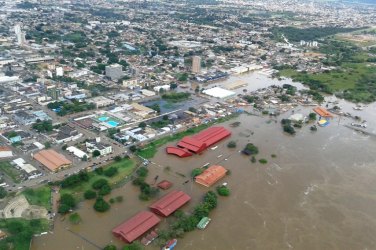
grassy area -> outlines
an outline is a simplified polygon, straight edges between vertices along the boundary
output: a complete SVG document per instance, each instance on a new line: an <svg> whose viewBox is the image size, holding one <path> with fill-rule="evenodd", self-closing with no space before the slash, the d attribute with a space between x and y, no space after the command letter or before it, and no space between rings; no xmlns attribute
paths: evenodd
<svg viewBox="0 0 376 250"><path fill-rule="evenodd" d="M31 205L35 205L42 206L49 210L51 209L51 188L48 186L43 186L38 188L34 189L29 188L23 191L22 193L26 198Z"/></svg>
<svg viewBox="0 0 376 250"><path fill-rule="evenodd" d="M2 161L4 162L0 162L0 171L1 171L7 175L9 177L16 183L20 183L21 181L20 175L21 173L19 170L12 166L10 162L6 161Z"/></svg>
<svg viewBox="0 0 376 250"><path fill-rule="evenodd" d="M117 184L123 180L132 173L136 166L136 161L129 159L123 159L118 162L113 162L103 168L105 169L111 167L116 167L118 170L118 174L112 177L107 177L104 175L99 175L94 172L89 173L89 182L82 182L78 185L73 187L66 188L62 188L60 191L61 195L66 193L74 196L79 200L83 199L83 193L87 190L92 189L92 184L99 179L104 179L108 180L109 184L113 186Z"/></svg>
<svg viewBox="0 0 376 250"><path fill-rule="evenodd" d="M11 249L24 250L28 250L30 246L30 242L33 235L43 232L48 231L49 225L48 221L45 219L26 220L24 219L0 219L0 229L4 231L8 234L8 237L0 241L0 249Z"/></svg>
<svg viewBox="0 0 376 250"><path fill-rule="evenodd" d="M318 81L328 87L328 91L333 93L340 92L344 92L343 98L351 101L360 102L360 101L367 102L371 102L375 100L376 91L376 86L373 86L371 82L365 83L365 79L376 77L376 66L369 66L369 63L344 63L341 70L338 70L315 74L309 74L300 72L290 69L281 70L280 74L306 84L310 86L310 82Z"/></svg>
<svg viewBox="0 0 376 250"><path fill-rule="evenodd" d="M182 132L181 132L161 138L151 142L145 147L141 149L138 150L137 154L142 157L148 159L152 158L157 152L158 147L159 147L167 143L181 139L185 136L191 135L199 132L215 124L224 122L229 120L235 117L237 117L237 115L229 115L231 116L224 117L214 121L206 124L202 124L192 128L190 128Z"/></svg>
<svg viewBox="0 0 376 250"><path fill-rule="evenodd" d="M293 67L280 67L280 75L292 78L293 80L301 82L309 86L312 90L324 92L330 94L335 93L338 97L355 102L371 102L376 101L376 50L370 49L366 51L353 43L342 41L335 39L327 39L321 43L317 51L327 56L320 61L326 66L335 67L335 70L325 71L321 73L296 72Z"/></svg>

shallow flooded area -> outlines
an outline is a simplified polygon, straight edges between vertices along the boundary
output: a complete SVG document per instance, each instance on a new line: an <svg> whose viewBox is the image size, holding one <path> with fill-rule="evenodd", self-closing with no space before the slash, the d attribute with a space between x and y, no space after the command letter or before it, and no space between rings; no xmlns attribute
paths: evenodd
<svg viewBox="0 0 376 250"><path fill-rule="evenodd" d="M174 183L170 190L182 190L191 196L192 200L182 209L188 213L198 203L206 191L215 189L215 187L207 188L192 182L190 176L192 169L203 166L207 163L221 165L230 170L232 174L217 183L227 182L231 192L230 197L220 197L217 208L209 215L213 219L205 230L196 230L186 234L178 242L176 249L306 249L374 249L376 244L376 170L375 166L376 136L360 134L342 125L354 122L351 118L336 116L327 127L311 133L309 124L297 130L296 136L291 136L282 132L280 120L291 115L292 110L276 118L243 115L222 125L233 131L231 137L219 143L215 150L209 149L202 154L182 159L165 153L165 147L161 147L149 166L148 182L153 185L155 176L159 176L158 181L165 179ZM102 214L96 213L92 207L93 202L82 202L77 212L81 215L83 222L78 226L71 225L67 219L63 221L57 216L53 233L34 238L31 249L99 249L110 243L122 246L122 242L112 236L111 232L113 228L141 210L146 210L153 201L143 202L138 200L139 190L129 183L123 187L112 191L111 197L122 195L125 201L112 205L109 212ZM369 105L362 111L355 111L351 108L356 105L341 100L338 105L346 111L360 116L368 122L367 130L375 132L376 124L376 104ZM256 160L263 158L267 160L268 164L252 163L249 157L243 155L239 152L249 141L260 148ZM311 111L311 107L297 107L294 112L308 115ZM226 145L231 139L237 143L237 149L228 149ZM241 121L240 126L233 128L228 125L236 121ZM149 246L145 249L159 249L154 246ZM159 196L169 192L161 191ZM166 220L162 219L162 227ZM171 170L165 170L168 165Z"/></svg>

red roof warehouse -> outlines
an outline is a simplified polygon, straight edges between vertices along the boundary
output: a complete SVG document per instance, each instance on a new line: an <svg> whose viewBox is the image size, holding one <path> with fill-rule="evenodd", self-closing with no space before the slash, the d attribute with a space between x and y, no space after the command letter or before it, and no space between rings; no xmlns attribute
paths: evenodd
<svg viewBox="0 0 376 250"><path fill-rule="evenodd" d="M167 147L166 149L167 153L176 155L180 157L185 157L190 156L189 152L193 152L197 154L205 150L212 145L231 135L230 131L223 127L211 127L193 136L186 136L177 144L179 148L173 147Z"/></svg>
<svg viewBox="0 0 376 250"><path fill-rule="evenodd" d="M153 212L162 216L168 216L174 212L186 203L191 199L188 195L181 191L176 191L176 190L169 193L151 205L150 208Z"/></svg>
<svg viewBox="0 0 376 250"><path fill-rule="evenodd" d="M137 214L131 218L115 228L112 231L115 236L120 238L126 242L130 243L134 241L134 240L138 238L150 229L156 225L160 222L160 219L154 214L148 211L142 211Z"/></svg>

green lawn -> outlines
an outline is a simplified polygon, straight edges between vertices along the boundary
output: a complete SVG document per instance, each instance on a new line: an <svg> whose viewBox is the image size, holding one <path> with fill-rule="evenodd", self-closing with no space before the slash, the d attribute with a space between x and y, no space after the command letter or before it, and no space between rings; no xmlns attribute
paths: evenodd
<svg viewBox="0 0 376 250"><path fill-rule="evenodd" d="M22 219L0 219L0 229L5 231L8 235L8 237L0 241L0 249L9 249L24 250L28 250L30 246L30 242L33 235L39 233L48 231L49 227L49 222L45 219L28 220Z"/></svg>
<svg viewBox="0 0 376 250"><path fill-rule="evenodd" d="M21 181L21 180L20 176L21 172L13 166L12 166L10 162L6 161L2 161L4 162L0 162L0 171L1 171L7 175L9 177L16 183L20 183Z"/></svg>
<svg viewBox="0 0 376 250"><path fill-rule="evenodd" d="M314 74L307 74L296 71L292 69L286 69L280 71L280 75L291 78L297 81L304 83L314 80L319 82L329 87L330 92L340 92L345 91L349 93L342 96L346 99L352 101L361 101L368 102L372 101L375 97L375 91L376 87L372 83L366 84L364 79L367 78L371 79L376 76L376 66L370 66L370 63L363 62L365 63L343 63L341 66L341 70L335 71L331 71L322 73ZM364 55L359 55L360 58Z"/></svg>
<svg viewBox="0 0 376 250"><path fill-rule="evenodd" d="M51 209L51 189L48 185L33 189L29 188L23 191L22 193L26 198L31 205L35 205L42 206L49 210Z"/></svg>
<svg viewBox="0 0 376 250"><path fill-rule="evenodd" d="M74 187L66 188L62 188L60 191L61 194L69 193L76 197L79 201L83 199L83 193L88 190L92 188L92 184L99 179L107 179L111 186L115 185L123 180L132 173L136 166L136 161L129 159L123 159L118 162L113 162L103 168L105 169L111 167L116 167L118 170L118 174L114 176L109 178L104 175L99 175L95 173L95 171L89 173L90 178L88 182L82 182L78 185Z"/></svg>

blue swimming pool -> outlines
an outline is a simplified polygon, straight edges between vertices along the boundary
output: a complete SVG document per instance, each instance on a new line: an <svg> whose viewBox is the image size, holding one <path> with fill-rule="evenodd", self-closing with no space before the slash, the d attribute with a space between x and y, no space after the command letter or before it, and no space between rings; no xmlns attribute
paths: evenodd
<svg viewBox="0 0 376 250"><path fill-rule="evenodd" d="M118 122L111 120L106 123L112 127L116 127L120 124Z"/></svg>
<svg viewBox="0 0 376 250"><path fill-rule="evenodd" d="M98 120L102 122L104 122L108 120L109 118L110 117L103 116L101 117L99 117Z"/></svg>

